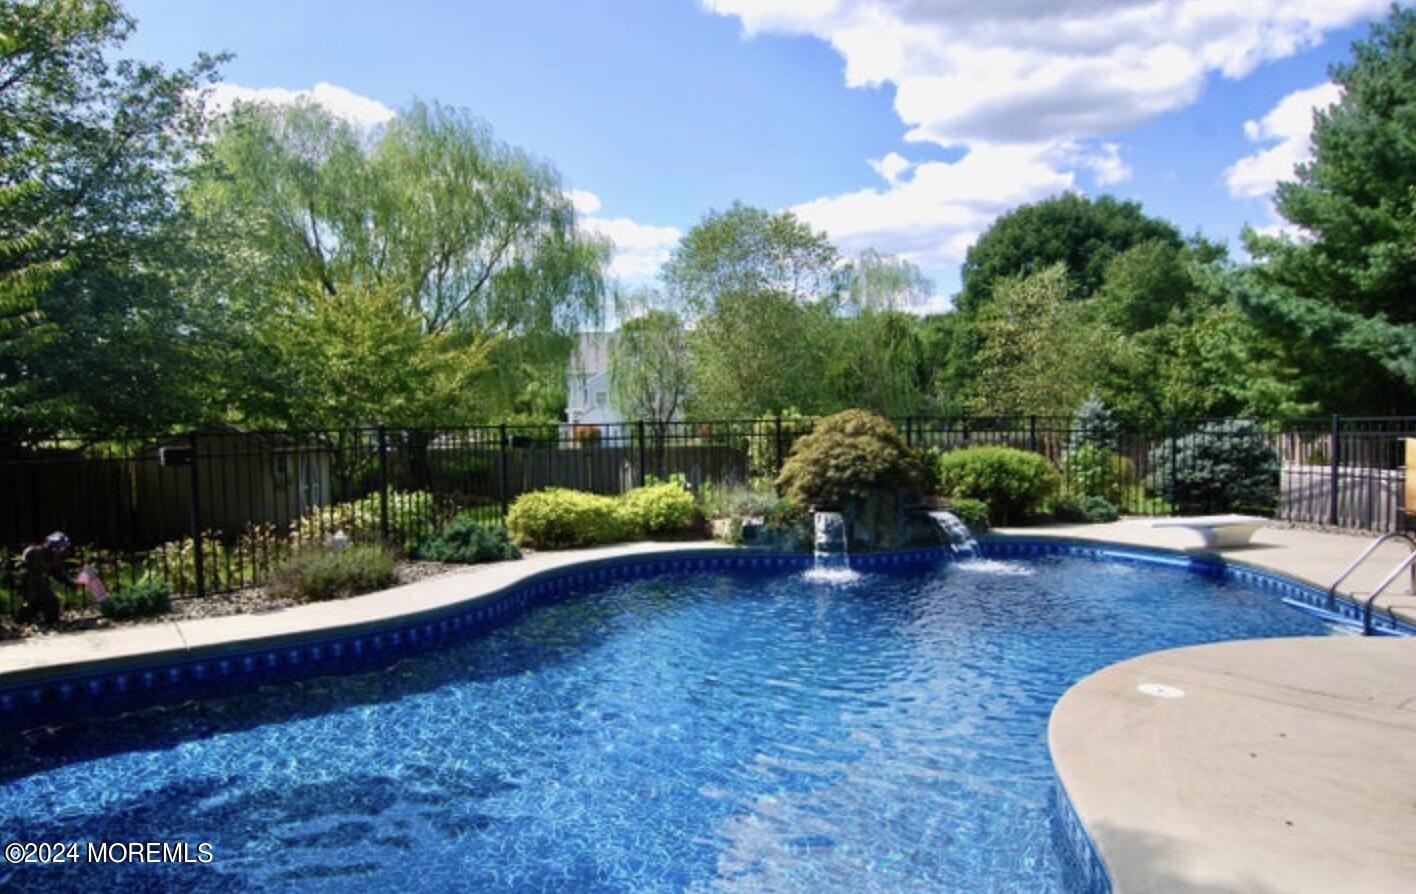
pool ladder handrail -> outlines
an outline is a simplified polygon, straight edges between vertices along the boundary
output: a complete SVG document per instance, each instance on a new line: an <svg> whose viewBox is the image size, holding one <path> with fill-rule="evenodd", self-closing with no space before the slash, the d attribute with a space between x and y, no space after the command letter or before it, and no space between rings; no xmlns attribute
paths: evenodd
<svg viewBox="0 0 1416 894"><path fill-rule="evenodd" d="M1372 619L1373 605L1377 597L1404 571L1411 569L1413 580L1413 589L1416 589L1416 537L1406 532L1388 532L1375 539L1354 559L1343 570L1333 582L1327 592L1329 607L1336 605L1338 586L1345 580L1370 556L1385 543L1395 539L1403 540L1408 546L1410 551L1404 560L1397 565L1363 603L1363 635L1372 635Z"/></svg>

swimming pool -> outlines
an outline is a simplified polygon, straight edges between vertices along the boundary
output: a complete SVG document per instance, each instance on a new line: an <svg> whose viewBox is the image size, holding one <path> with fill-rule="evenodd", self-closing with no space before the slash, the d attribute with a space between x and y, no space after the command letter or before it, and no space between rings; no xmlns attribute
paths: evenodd
<svg viewBox="0 0 1416 894"><path fill-rule="evenodd" d="M211 863L0 866L0 887L22 890L345 891L1063 891L1066 881L1053 837L1053 778L1044 736L1051 705L1072 682L1116 660L1162 648L1243 637L1327 634L1329 627L1254 588L1176 569L1044 557L871 572L845 586L811 584L795 571L672 574L596 586L468 641L368 673L263 686L256 691L0 741L0 826L11 841L178 842L210 845Z"/></svg>

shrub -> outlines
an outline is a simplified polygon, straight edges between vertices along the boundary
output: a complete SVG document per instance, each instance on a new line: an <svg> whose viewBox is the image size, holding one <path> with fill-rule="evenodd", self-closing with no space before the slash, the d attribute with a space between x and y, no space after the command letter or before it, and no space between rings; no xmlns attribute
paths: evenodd
<svg viewBox="0 0 1416 894"><path fill-rule="evenodd" d="M431 561L468 564L521 558L521 552L510 541L504 530L479 524L472 513L463 513L456 516L434 533L419 544L414 553L418 558Z"/></svg>
<svg viewBox="0 0 1416 894"><path fill-rule="evenodd" d="M373 541L381 535L381 510L379 493L375 492L356 500L313 508L292 523L290 532L292 539L305 544L321 542L325 536L341 529L352 540ZM411 547L417 532L433 517L434 503L432 495L426 491L393 491L388 494L388 511L391 537L406 548Z"/></svg>
<svg viewBox="0 0 1416 894"><path fill-rule="evenodd" d="M957 450L943 454L939 460L939 479L945 496L951 498L969 498L981 500L989 506L991 523L997 525L1022 520L1025 516L1038 513L1059 490L1060 475L1043 456L1005 446L982 446Z"/></svg>
<svg viewBox="0 0 1416 894"><path fill-rule="evenodd" d="M1134 468L1129 460L1105 448L1088 442L1068 451L1065 462L1067 478L1072 489L1081 495L1100 497L1113 504L1121 504L1127 487L1134 479Z"/></svg>
<svg viewBox="0 0 1416 894"><path fill-rule="evenodd" d="M819 420L811 432L796 442L777 479L777 486L784 494L803 507L842 508L849 500L865 500L875 494L900 493L917 490L923 478L923 472L917 455L905 442L898 429L884 418L864 410L848 410Z"/></svg>
<svg viewBox="0 0 1416 894"><path fill-rule="evenodd" d="M1245 419L1206 423L1195 431L1175 439L1168 439L1150 453L1150 465L1155 475L1154 490L1180 514L1200 514L1230 511L1269 514L1275 510L1278 498L1280 465L1278 456L1256 424Z"/></svg>
<svg viewBox="0 0 1416 894"><path fill-rule="evenodd" d="M114 620L124 620L149 617L165 614L171 610L171 597L169 589L165 584L149 581L146 581L118 588L105 600L99 603L100 613L106 618Z"/></svg>
<svg viewBox="0 0 1416 894"><path fill-rule="evenodd" d="M274 572L265 589L270 596L299 601L317 601L343 598L390 586L395 582L394 557L386 548L373 544L354 544L341 549L310 547L295 553L289 561Z"/></svg>
<svg viewBox="0 0 1416 894"><path fill-rule="evenodd" d="M520 495L510 506L507 518L507 527L515 543L521 546L545 549L584 546L621 541L633 536L633 528L624 523L617 511L618 506L615 498L560 488L551 488Z"/></svg>
<svg viewBox="0 0 1416 894"><path fill-rule="evenodd" d="M1086 399L1076 412L1072 420L1072 432L1068 446L1071 451L1086 446L1113 452L1119 450L1121 427L1113 413L1095 394Z"/></svg>
<svg viewBox="0 0 1416 894"><path fill-rule="evenodd" d="M616 511L626 527L649 536L683 532L695 526L699 517L693 494L688 490L683 476L676 476L673 480L666 482L653 482L629 491L619 498Z"/></svg>
<svg viewBox="0 0 1416 894"><path fill-rule="evenodd" d="M781 425L781 457L778 456L777 431L777 414L764 414L754 423L752 434L747 440L749 468L756 475L768 475L776 471L779 460L784 462L798 440L811 430L810 419L794 407L790 407L780 413Z"/></svg>
<svg viewBox="0 0 1416 894"><path fill-rule="evenodd" d="M1061 522L1084 523L1103 523L1115 521L1121 516L1113 504L1101 497L1093 496L1086 496L1079 498L1064 496L1054 501L1051 511L1053 519Z"/></svg>
<svg viewBox="0 0 1416 894"><path fill-rule="evenodd" d="M763 516L777 505L780 499L770 481L758 478L749 484L734 484L714 485L710 482L705 482L700 490L699 503L703 514L710 518L735 518Z"/></svg>
<svg viewBox="0 0 1416 894"><path fill-rule="evenodd" d="M959 498L948 501L945 508L957 517L975 534L985 532L989 529L989 506L981 500L968 498Z"/></svg>
<svg viewBox="0 0 1416 894"><path fill-rule="evenodd" d="M1113 503L1102 497L1093 495L1082 497L1081 507L1087 521L1094 523L1107 523L1116 521L1121 517L1118 509Z"/></svg>

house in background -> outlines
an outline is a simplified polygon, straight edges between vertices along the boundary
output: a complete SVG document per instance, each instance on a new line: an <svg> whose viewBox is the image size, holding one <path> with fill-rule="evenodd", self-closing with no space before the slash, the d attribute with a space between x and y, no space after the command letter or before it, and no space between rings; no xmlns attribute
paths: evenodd
<svg viewBox="0 0 1416 894"><path fill-rule="evenodd" d="M566 420L571 425L619 425L626 421L610 404L610 356L618 333L596 332L580 333L572 353L567 371L567 403Z"/></svg>

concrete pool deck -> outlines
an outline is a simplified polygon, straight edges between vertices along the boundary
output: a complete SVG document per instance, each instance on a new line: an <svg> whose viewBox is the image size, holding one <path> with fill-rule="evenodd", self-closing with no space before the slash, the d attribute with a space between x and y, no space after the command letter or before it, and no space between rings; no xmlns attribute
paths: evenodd
<svg viewBox="0 0 1416 894"><path fill-rule="evenodd" d="M1331 892L1378 894L1416 891L1416 639L1349 637L1235 641L1147 654L1106 668L1074 685L1053 709L1048 742L1059 779L1110 876L1114 894L1289 894ZM1325 588L1372 537L1283 528L1261 528L1250 547L1206 550L1194 532L1153 528L1146 520L999 531L997 537L1052 537L1186 551L1281 573ZM1389 544L1343 588L1346 595L1370 591L1406 553L1400 544ZM1404 579L1376 604L1408 619L1416 618L1416 600ZM1147 695L1136 687L1159 683L1162 697Z"/></svg>
<svg viewBox="0 0 1416 894"><path fill-rule="evenodd" d="M1236 641L1153 653L1110 666L1074 685L1055 706L1048 733L1054 768L1110 876L1114 894L1261 894L1410 892L1416 889L1416 640L1352 637ZM1184 692L1178 697L1155 697L1137 689L1149 683Z"/></svg>
<svg viewBox="0 0 1416 894"><path fill-rule="evenodd" d="M376 627L482 598L532 575L604 559L732 548L710 541L623 544L604 548L537 552L522 560L471 566L390 589L341 600L308 604L265 612L150 623L0 642L0 685L29 682L133 664L183 660L203 654L220 654L248 647L277 645L332 633Z"/></svg>

